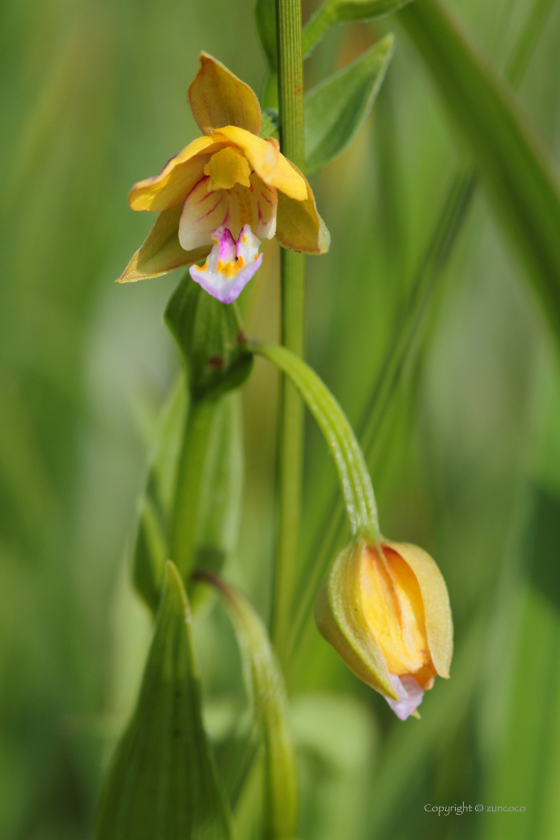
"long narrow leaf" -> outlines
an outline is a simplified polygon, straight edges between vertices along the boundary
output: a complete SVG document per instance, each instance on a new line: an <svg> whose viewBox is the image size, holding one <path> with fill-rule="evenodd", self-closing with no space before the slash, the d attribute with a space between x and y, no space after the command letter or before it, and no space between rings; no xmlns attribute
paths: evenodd
<svg viewBox="0 0 560 840"><path fill-rule="evenodd" d="M419 0L401 11L401 20L417 46L450 113L470 147L477 167L492 201L497 217L513 248L524 265L540 304L557 340L560 339L560 193L549 156L532 127L515 95L482 53L471 41L442 0Z"/></svg>

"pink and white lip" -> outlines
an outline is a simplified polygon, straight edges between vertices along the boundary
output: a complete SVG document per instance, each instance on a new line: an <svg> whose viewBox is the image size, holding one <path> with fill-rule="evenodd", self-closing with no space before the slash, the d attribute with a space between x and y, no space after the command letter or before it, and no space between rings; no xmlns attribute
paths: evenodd
<svg viewBox="0 0 560 840"><path fill-rule="evenodd" d="M386 701L400 720L406 720L417 708L421 704L424 694L424 690L420 684L412 677L408 675L399 677L391 673L391 678L396 692L399 698L398 700L386 697Z"/></svg>
<svg viewBox="0 0 560 840"><path fill-rule="evenodd" d="M201 285L203 289L222 303L228 304L234 301L262 264L262 256L259 252L260 240L252 233L250 225L245 224L241 230L236 243L228 227L222 225L214 231L212 237L213 247L204 265L200 267L195 265L190 267L189 271L192 279Z"/></svg>

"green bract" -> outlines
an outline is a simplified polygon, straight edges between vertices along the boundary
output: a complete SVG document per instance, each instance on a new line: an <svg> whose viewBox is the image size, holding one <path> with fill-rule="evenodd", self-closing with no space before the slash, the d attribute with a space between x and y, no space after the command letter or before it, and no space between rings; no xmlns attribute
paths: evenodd
<svg viewBox="0 0 560 840"><path fill-rule="evenodd" d="M247 347L239 314L234 306L225 306L204 292L187 274L179 284L168 304L165 315L166 323L177 341L186 366L189 386L193 399L214 398L226 391L237 387L247 379L252 369L252 356Z"/></svg>

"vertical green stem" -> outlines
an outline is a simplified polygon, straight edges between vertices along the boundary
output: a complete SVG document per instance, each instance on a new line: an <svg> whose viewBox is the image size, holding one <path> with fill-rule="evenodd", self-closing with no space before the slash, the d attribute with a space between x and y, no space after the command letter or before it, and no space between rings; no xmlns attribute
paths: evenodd
<svg viewBox="0 0 560 840"><path fill-rule="evenodd" d="M288 655L288 642L299 546L303 427L303 408L301 399L291 384L283 376L279 453L279 511L278 536L273 599L273 639L281 664L285 666ZM304 111L301 0L277 0L277 15L279 110L282 152L301 169L304 165ZM299 253L283 250L281 261L281 332L283 345L301 357L304 353L305 315L305 257Z"/></svg>
<svg viewBox="0 0 560 840"><path fill-rule="evenodd" d="M191 571L199 518L198 511L200 500L200 486L207 459L208 446L217 404L216 400L193 400L189 409L187 423L184 435L178 471L174 511L171 531L170 556L185 581Z"/></svg>

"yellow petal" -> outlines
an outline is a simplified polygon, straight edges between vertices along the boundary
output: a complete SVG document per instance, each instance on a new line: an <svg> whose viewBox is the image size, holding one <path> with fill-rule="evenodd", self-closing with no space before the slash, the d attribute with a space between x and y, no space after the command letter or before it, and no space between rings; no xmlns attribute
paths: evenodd
<svg viewBox="0 0 560 840"><path fill-rule="evenodd" d="M451 612L447 590L443 577L437 565L427 552L415 545L388 542L384 544L399 554L412 570L418 582L422 597L424 608L427 638L433 663L438 674L443 677L448 678L453 649L453 630Z"/></svg>
<svg viewBox="0 0 560 840"><path fill-rule="evenodd" d="M362 601L365 614L373 634L382 650L390 672L397 675L413 674L430 661L430 657L424 618L424 612L420 588L413 572L399 554L385 546L386 566L375 547L366 547L362 557Z"/></svg>
<svg viewBox="0 0 560 840"><path fill-rule="evenodd" d="M215 131L214 136L223 136L242 149L252 167L267 185L275 188L297 201L304 201L307 197L307 187L304 177L289 162L280 152L278 142L272 138L263 139L243 129L232 125Z"/></svg>
<svg viewBox="0 0 560 840"><path fill-rule="evenodd" d="M131 282L159 276L180 267L195 263L206 257L211 250L211 246L201 247L187 252L179 245L178 232L179 221L182 210L182 204L164 211L160 214L142 246L134 255L118 282Z"/></svg>
<svg viewBox="0 0 560 840"><path fill-rule="evenodd" d="M205 165L209 162L209 156L230 144L225 137L200 137L192 142L168 162L159 175L144 180L134 185L129 194L129 204L133 210L147 210L157 212L168 209L182 203L195 184L202 178Z"/></svg>
<svg viewBox="0 0 560 840"><path fill-rule="evenodd" d="M204 168L204 174L210 177L210 189L214 190L221 189L231 189L238 183L248 187L250 186L249 178L251 171L247 158L235 147L229 146L212 155L212 156Z"/></svg>
<svg viewBox="0 0 560 840"><path fill-rule="evenodd" d="M289 165L300 174L306 185L307 195L305 201L297 201L280 192L278 194L278 209L276 237L283 247L296 251L311 254L323 254L328 252L330 244L330 234L325 224L318 213L313 193L307 181L293 163Z"/></svg>
<svg viewBox="0 0 560 840"><path fill-rule="evenodd" d="M227 126L237 126L258 136L261 130L261 110L257 97L250 87L239 79L221 63L203 51L199 58L200 68L188 91L188 98L195 120L204 134L211 134L215 129Z"/></svg>

